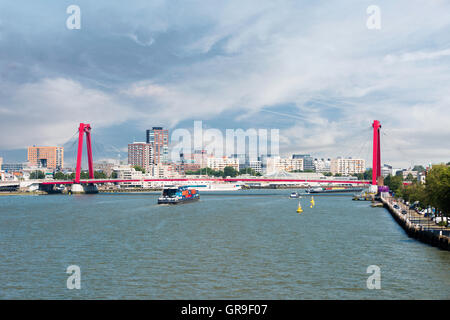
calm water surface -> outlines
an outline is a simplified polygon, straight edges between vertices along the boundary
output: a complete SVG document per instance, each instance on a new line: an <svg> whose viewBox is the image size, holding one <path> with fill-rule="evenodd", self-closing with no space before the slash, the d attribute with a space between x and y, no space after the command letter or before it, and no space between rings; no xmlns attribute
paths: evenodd
<svg viewBox="0 0 450 320"><path fill-rule="evenodd" d="M301 215L296 213L297 200L287 199L291 190L253 190L224 194L202 194L200 202L176 206L156 206L157 195L152 195L16 196L0 196L0 299L36 298L53 299L118 299L381 299L450 299L450 252L440 250L409 238L385 209L369 207L369 203L352 201L350 196L316 196L316 208L309 209L309 196L302 199L304 211ZM77 264L81 269L81 290L66 289L66 267ZM366 285L368 265L378 265L381 269L381 290L368 290Z"/></svg>

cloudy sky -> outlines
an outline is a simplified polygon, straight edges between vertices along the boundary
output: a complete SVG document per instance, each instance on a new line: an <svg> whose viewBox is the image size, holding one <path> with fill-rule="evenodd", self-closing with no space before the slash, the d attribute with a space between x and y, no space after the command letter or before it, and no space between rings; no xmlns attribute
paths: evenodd
<svg viewBox="0 0 450 320"><path fill-rule="evenodd" d="M79 122L91 123L98 158L121 154L126 159L126 143L145 140L145 129L155 126L192 129L194 120L202 120L205 128L276 128L280 129L280 152L285 153L309 153L317 157L352 156L369 158L371 122L376 118L383 123L382 161L399 166L450 161L450 1L381 0L305 1L248 0L206 1L183 0L169 1L156 0L134 1L11 1L1 0L0 5L0 153L5 162L26 161L25 148L30 145L66 145L66 158L71 159L74 150L71 140ZM81 30L68 30L66 8L74 3L81 8ZM381 11L381 29L369 29L367 7L377 5Z"/></svg>

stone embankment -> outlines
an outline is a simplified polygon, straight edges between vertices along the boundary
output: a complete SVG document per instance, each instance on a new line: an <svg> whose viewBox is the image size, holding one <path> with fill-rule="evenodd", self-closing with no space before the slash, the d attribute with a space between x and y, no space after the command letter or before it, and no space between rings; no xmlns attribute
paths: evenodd
<svg viewBox="0 0 450 320"><path fill-rule="evenodd" d="M413 210L411 210L406 206L390 197L381 197L381 200L393 217L405 231L409 236L426 243L444 250L450 250L450 228L441 227L436 224L430 219L418 214ZM394 208L395 203L399 206L399 209ZM405 210L406 214L401 213Z"/></svg>

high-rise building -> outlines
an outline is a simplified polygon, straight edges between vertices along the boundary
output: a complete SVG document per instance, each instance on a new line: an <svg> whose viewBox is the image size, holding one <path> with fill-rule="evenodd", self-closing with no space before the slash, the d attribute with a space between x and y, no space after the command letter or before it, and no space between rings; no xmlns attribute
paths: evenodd
<svg viewBox="0 0 450 320"><path fill-rule="evenodd" d="M152 144L153 148L153 164L165 163L169 163L169 130L165 129L162 127L154 127L150 130L146 130L146 140L147 144Z"/></svg>
<svg viewBox="0 0 450 320"><path fill-rule="evenodd" d="M4 158L0 157L0 169L3 163L3 159Z"/></svg>
<svg viewBox="0 0 450 320"><path fill-rule="evenodd" d="M153 164L154 160L153 145L149 143L139 142L135 142L128 145L128 164L135 166L139 166L145 169L146 171L150 169Z"/></svg>
<svg viewBox="0 0 450 320"><path fill-rule="evenodd" d="M306 170L310 171L314 171L315 169L314 164L314 160L312 156L308 154L293 154L292 157L292 159L303 159L303 170L306 171Z"/></svg>
<svg viewBox="0 0 450 320"><path fill-rule="evenodd" d="M30 166L46 168L53 169L62 169L64 166L64 147L38 147L34 146L32 147L28 147L28 161Z"/></svg>
<svg viewBox="0 0 450 320"><path fill-rule="evenodd" d="M365 169L365 160L363 159L341 158L331 159L331 166L330 164L331 173L335 174L337 173L343 175L349 175L361 173L364 173Z"/></svg>

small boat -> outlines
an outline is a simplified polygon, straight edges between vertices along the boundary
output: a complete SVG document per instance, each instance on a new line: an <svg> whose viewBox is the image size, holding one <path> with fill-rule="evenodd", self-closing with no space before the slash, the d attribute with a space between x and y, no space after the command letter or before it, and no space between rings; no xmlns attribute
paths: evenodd
<svg viewBox="0 0 450 320"><path fill-rule="evenodd" d="M158 199L158 204L179 204L183 203L196 201L200 199L199 194L196 189L191 189L186 186L182 186L178 187L168 187L164 188L161 195Z"/></svg>
<svg viewBox="0 0 450 320"><path fill-rule="evenodd" d="M299 198L300 197L298 192L292 192L289 197L292 198Z"/></svg>

